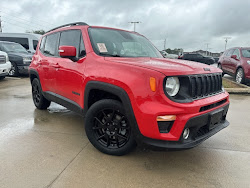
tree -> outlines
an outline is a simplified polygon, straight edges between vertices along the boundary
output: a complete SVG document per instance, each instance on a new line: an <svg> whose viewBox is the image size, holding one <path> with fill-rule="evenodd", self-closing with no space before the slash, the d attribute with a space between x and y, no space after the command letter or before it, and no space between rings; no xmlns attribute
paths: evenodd
<svg viewBox="0 0 250 188"><path fill-rule="evenodd" d="M42 30L34 30L32 31L33 33L42 35L45 34L45 31L41 29Z"/></svg>

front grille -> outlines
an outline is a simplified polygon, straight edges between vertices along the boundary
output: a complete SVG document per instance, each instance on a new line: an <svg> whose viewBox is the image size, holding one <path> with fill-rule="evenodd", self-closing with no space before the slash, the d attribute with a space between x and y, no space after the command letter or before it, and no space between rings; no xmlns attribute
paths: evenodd
<svg viewBox="0 0 250 188"><path fill-rule="evenodd" d="M200 108L200 112L201 112L214 108L223 104L228 100L225 99L221 101L219 101L219 102L204 106Z"/></svg>
<svg viewBox="0 0 250 188"><path fill-rule="evenodd" d="M218 93L222 91L222 75L220 74L208 74L204 75L194 75L190 76L190 94L193 99L201 98L206 96L211 95Z"/></svg>
<svg viewBox="0 0 250 188"><path fill-rule="evenodd" d="M5 64L6 62L6 57L2 55L0 55L0 64Z"/></svg>

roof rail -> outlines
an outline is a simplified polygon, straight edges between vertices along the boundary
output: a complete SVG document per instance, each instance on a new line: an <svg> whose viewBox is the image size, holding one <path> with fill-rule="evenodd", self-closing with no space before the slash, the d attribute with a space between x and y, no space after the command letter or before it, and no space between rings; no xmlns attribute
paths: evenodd
<svg viewBox="0 0 250 188"><path fill-rule="evenodd" d="M47 33L60 28L69 26L82 25L89 25L83 22L73 22L75 23L71 23L59 26L50 30L45 33Z"/></svg>

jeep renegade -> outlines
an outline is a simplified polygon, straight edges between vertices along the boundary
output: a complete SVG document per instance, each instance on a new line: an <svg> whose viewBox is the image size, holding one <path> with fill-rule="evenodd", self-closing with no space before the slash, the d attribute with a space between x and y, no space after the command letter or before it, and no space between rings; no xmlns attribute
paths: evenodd
<svg viewBox="0 0 250 188"><path fill-rule="evenodd" d="M29 68L33 100L36 107L41 110L46 109L50 106L51 101L58 103L75 112L85 116L85 128L86 134L93 146L104 153L112 155L123 155L129 152L138 144L160 148L175 149L185 149L194 147L229 125L226 117L229 105L229 96L222 86L222 71L218 68L199 63L175 59L165 59L155 47L143 36L137 33L111 28L90 26L82 22L78 22L61 26L51 30L44 34L39 42L38 47Z"/></svg>

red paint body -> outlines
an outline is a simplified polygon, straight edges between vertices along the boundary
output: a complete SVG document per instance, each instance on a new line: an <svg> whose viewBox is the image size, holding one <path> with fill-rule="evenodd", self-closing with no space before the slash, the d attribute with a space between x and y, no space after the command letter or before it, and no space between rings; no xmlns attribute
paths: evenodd
<svg viewBox="0 0 250 188"><path fill-rule="evenodd" d="M84 90L87 83L93 80L109 83L124 89L129 96L138 126L141 134L147 137L162 140L176 141L179 140L186 122L192 117L209 112L229 103L229 96L227 92L220 93L220 94L194 101L190 103L178 103L171 100L165 95L163 88L163 81L166 76L178 75L207 74L208 72L203 69L207 67L210 69L210 73L221 72L221 70L207 65L183 60L178 60L159 58L128 58L108 57L98 56L93 50L88 33L88 26L76 26L68 28L63 28L53 31L48 34L58 31L73 29L81 29L86 52L86 56L81 59L77 62L73 62L69 59L65 58L53 58L44 56L38 49L33 58L30 68L36 70L39 74L41 85L43 91L51 91L67 98L75 102L84 108ZM158 127L156 119L157 115L176 115L176 119L170 132L168 133L160 133ZM205 112L199 112L201 107L207 105L223 100L224 99L228 100L224 104ZM154 93L150 87L150 77L156 78L156 90ZM80 96L72 94L73 90L81 95Z"/></svg>
<svg viewBox="0 0 250 188"><path fill-rule="evenodd" d="M248 48L231 48L233 49L228 49L227 51L223 53L224 54L220 57L219 61L220 65L221 63L222 69L225 73L231 74L229 75L235 76L236 72L238 68L243 68L245 77L245 79L249 80L250 78L250 58L243 57L242 53L242 49L250 49ZM227 55L225 54L231 50L237 50L239 51L239 55L233 55L233 51L229 56L229 54ZM247 62L248 60L249 62L249 63Z"/></svg>

